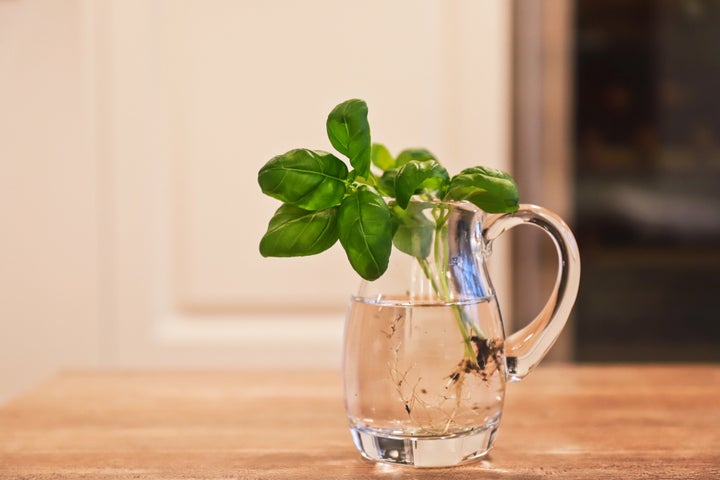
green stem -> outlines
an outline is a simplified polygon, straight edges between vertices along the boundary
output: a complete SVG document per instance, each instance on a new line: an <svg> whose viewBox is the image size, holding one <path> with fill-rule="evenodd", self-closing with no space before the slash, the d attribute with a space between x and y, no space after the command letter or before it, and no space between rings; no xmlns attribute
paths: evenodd
<svg viewBox="0 0 720 480"><path fill-rule="evenodd" d="M447 228L445 224L448 216L437 208L432 213L436 223L433 250L433 258L435 263L437 276L434 274L428 260L424 258L416 258L439 299L451 305L456 322L464 343L465 358L477 365L477 361L472 340L473 333L479 337L484 338L482 334L470 319L466 319L466 314L461 305L451 302L450 287L445 271L449 261L447 249L442 247L447 243Z"/></svg>
<svg viewBox="0 0 720 480"><path fill-rule="evenodd" d="M471 339L473 337L468 332L468 323L476 333L479 333L473 324L465 320L465 316L461 305L453 304L451 306L459 330L463 339L465 353L465 357L475 363L477 362ZM448 287L446 281L442 282L442 288L435 279L430 265L426 258L416 258L424 273L430 282L433 289L440 300L450 304Z"/></svg>
<svg viewBox="0 0 720 480"><path fill-rule="evenodd" d="M441 297L441 291L436 281L429 263L425 258L416 257L424 273L430 282L433 289L438 297L445 301Z"/></svg>

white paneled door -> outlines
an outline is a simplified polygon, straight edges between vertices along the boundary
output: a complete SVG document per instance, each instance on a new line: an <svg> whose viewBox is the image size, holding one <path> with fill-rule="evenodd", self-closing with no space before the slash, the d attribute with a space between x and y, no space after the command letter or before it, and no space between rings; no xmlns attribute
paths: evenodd
<svg viewBox="0 0 720 480"><path fill-rule="evenodd" d="M257 171L271 157L295 147L332 149L325 136L325 117L335 104L356 96L369 102L372 136L395 152L406 147L423 146L435 152L452 172L479 163L507 169L509 114L509 8L506 2L442 1L230 0L72 1L79 28L89 32L80 45L93 53L87 60L91 84L93 125L90 138L75 140L92 145L94 176L97 290L88 292L96 304L97 363L113 366L338 366L346 301L358 282L339 247L316 257L300 259L263 259L256 248L277 203L261 194L256 182ZM18 2L15 8L49 8L52 2ZM501 273L496 280L502 290L508 279Z"/></svg>

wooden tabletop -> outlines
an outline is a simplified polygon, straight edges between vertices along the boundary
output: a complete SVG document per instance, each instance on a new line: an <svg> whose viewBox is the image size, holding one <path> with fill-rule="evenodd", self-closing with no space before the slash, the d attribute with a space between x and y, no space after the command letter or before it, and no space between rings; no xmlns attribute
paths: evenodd
<svg viewBox="0 0 720 480"><path fill-rule="evenodd" d="M494 449L486 459L453 469L421 469L373 464L360 458L351 441L344 415L340 375L336 372L70 372L58 376L0 408L0 478L36 479L237 479L358 478L529 479L542 478L565 479L709 479L720 478L720 366L545 366L533 372L525 381L508 386L506 408Z"/></svg>

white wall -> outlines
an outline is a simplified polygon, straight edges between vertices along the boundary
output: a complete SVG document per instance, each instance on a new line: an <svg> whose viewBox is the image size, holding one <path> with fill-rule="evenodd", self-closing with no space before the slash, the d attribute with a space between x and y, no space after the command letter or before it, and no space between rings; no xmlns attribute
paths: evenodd
<svg viewBox="0 0 720 480"><path fill-rule="evenodd" d="M368 100L373 137L396 151L409 146L424 146L434 151L452 171L479 163L506 168L508 155L509 37L508 5L501 1L336 1L127 0L46 2L29 1L0 3L0 99L11 107L0 112L3 135L13 134L0 148L11 177L0 176L3 187L3 242L0 290L13 299L0 305L2 366L0 395L52 370L70 365L175 366L284 365L337 365L346 298L358 282L339 249L312 259L261 259L256 245L277 203L261 195L255 181L258 168L272 156L298 146L330 149L324 133L324 118L333 105L352 96ZM496 281L504 292L508 276L499 275ZM498 264L505 267L507 260L500 252Z"/></svg>
<svg viewBox="0 0 720 480"><path fill-rule="evenodd" d="M82 2L21 1L0 3L0 400L55 370L59 365L96 363L99 355L97 309L96 159L94 153L94 94L92 32L87 29L86 9Z"/></svg>

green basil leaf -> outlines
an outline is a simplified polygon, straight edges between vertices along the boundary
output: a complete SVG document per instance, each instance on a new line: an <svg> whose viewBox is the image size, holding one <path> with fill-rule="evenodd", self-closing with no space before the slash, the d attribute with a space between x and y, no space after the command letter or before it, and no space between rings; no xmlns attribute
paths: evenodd
<svg viewBox="0 0 720 480"><path fill-rule="evenodd" d="M338 221L339 237L341 243L354 270L363 278L370 281L377 279L384 273L387 268L392 247L393 223L389 208L382 197L367 186L361 185L356 191L348 195L343 201L340 206Z"/></svg>
<svg viewBox="0 0 720 480"><path fill-rule="evenodd" d="M392 156L389 151L384 145L377 143L373 143L371 146L371 158L372 164L384 171L386 171L395 168L395 160Z"/></svg>
<svg viewBox="0 0 720 480"><path fill-rule="evenodd" d="M345 194L348 169L345 163L330 153L303 149L296 149L273 158L262 167L258 175L258 181L263 193L287 203L312 211L325 209L339 204Z"/></svg>
<svg viewBox="0 0 720 480"><path fill-rule="evenodd" d="M406 149L400 152L397 157L396 162L396 167L399 167L407 163L412 160L423 161L432 160L436 160L436 157L429 151L423 148L413 148L411 149Z"/></svg>
<svg viewBox="0 0 720 480"><path fill-rule="evenodd" d="M275 213L269 223L267 231L260 242L260 253L265 257L282 257L305 256L321 253L331 247L338 239L338 228L337 223L339 206L312 212L285 203Z"/></svg>
<svg viewBox="0 0 720 480"><path fill-rule="evenodd" d="M395 179L397 175L397 170L395 169L384 171L382 176L378 179L377 183L377 187L381 194L388 197L395 197Z"/></svg>
<svg viewBox="0 0 720 480"><path fill-rule="evenodd" d="M412 256L419 258L426 258L430 255L435 227L435 223L425 215L425 211L429 208L429 204L425 203L411 203L406 210L395 204L390 210L397 226L393 239L393 243L397 249Z"/></svg>
<svg viewBox="0 0 720 480"><path fill-rule="evenodd" d="M395 181L395 190L397 203L403 208L406 208L412 195L426 191L434 191L437 197L442 198L447 190L450 180L447 170L443 167L435 160L417 161L419 160L411 160L399 168Z"/></svg>
<svg viewBox="0 0 720 480"><path fill-rule="evenodd" d="M519 193L514 179L507 173L499 170L485 167L473 167L462 171L451 180L446 199L453 200L466 200L471 202L488 213L500 213L513 212L519 208Z"/></svg>
<svg viewBox="0 0 720 480"><path fill-rule="evenodd" d="M336 106L328 116L326 124L328 137L334 148L339 152L348 157L358 176L368 177L370 170L370 159L371 149L370 130L367 117L368 113L367 105L363 100L351 99Z"/></svg>

